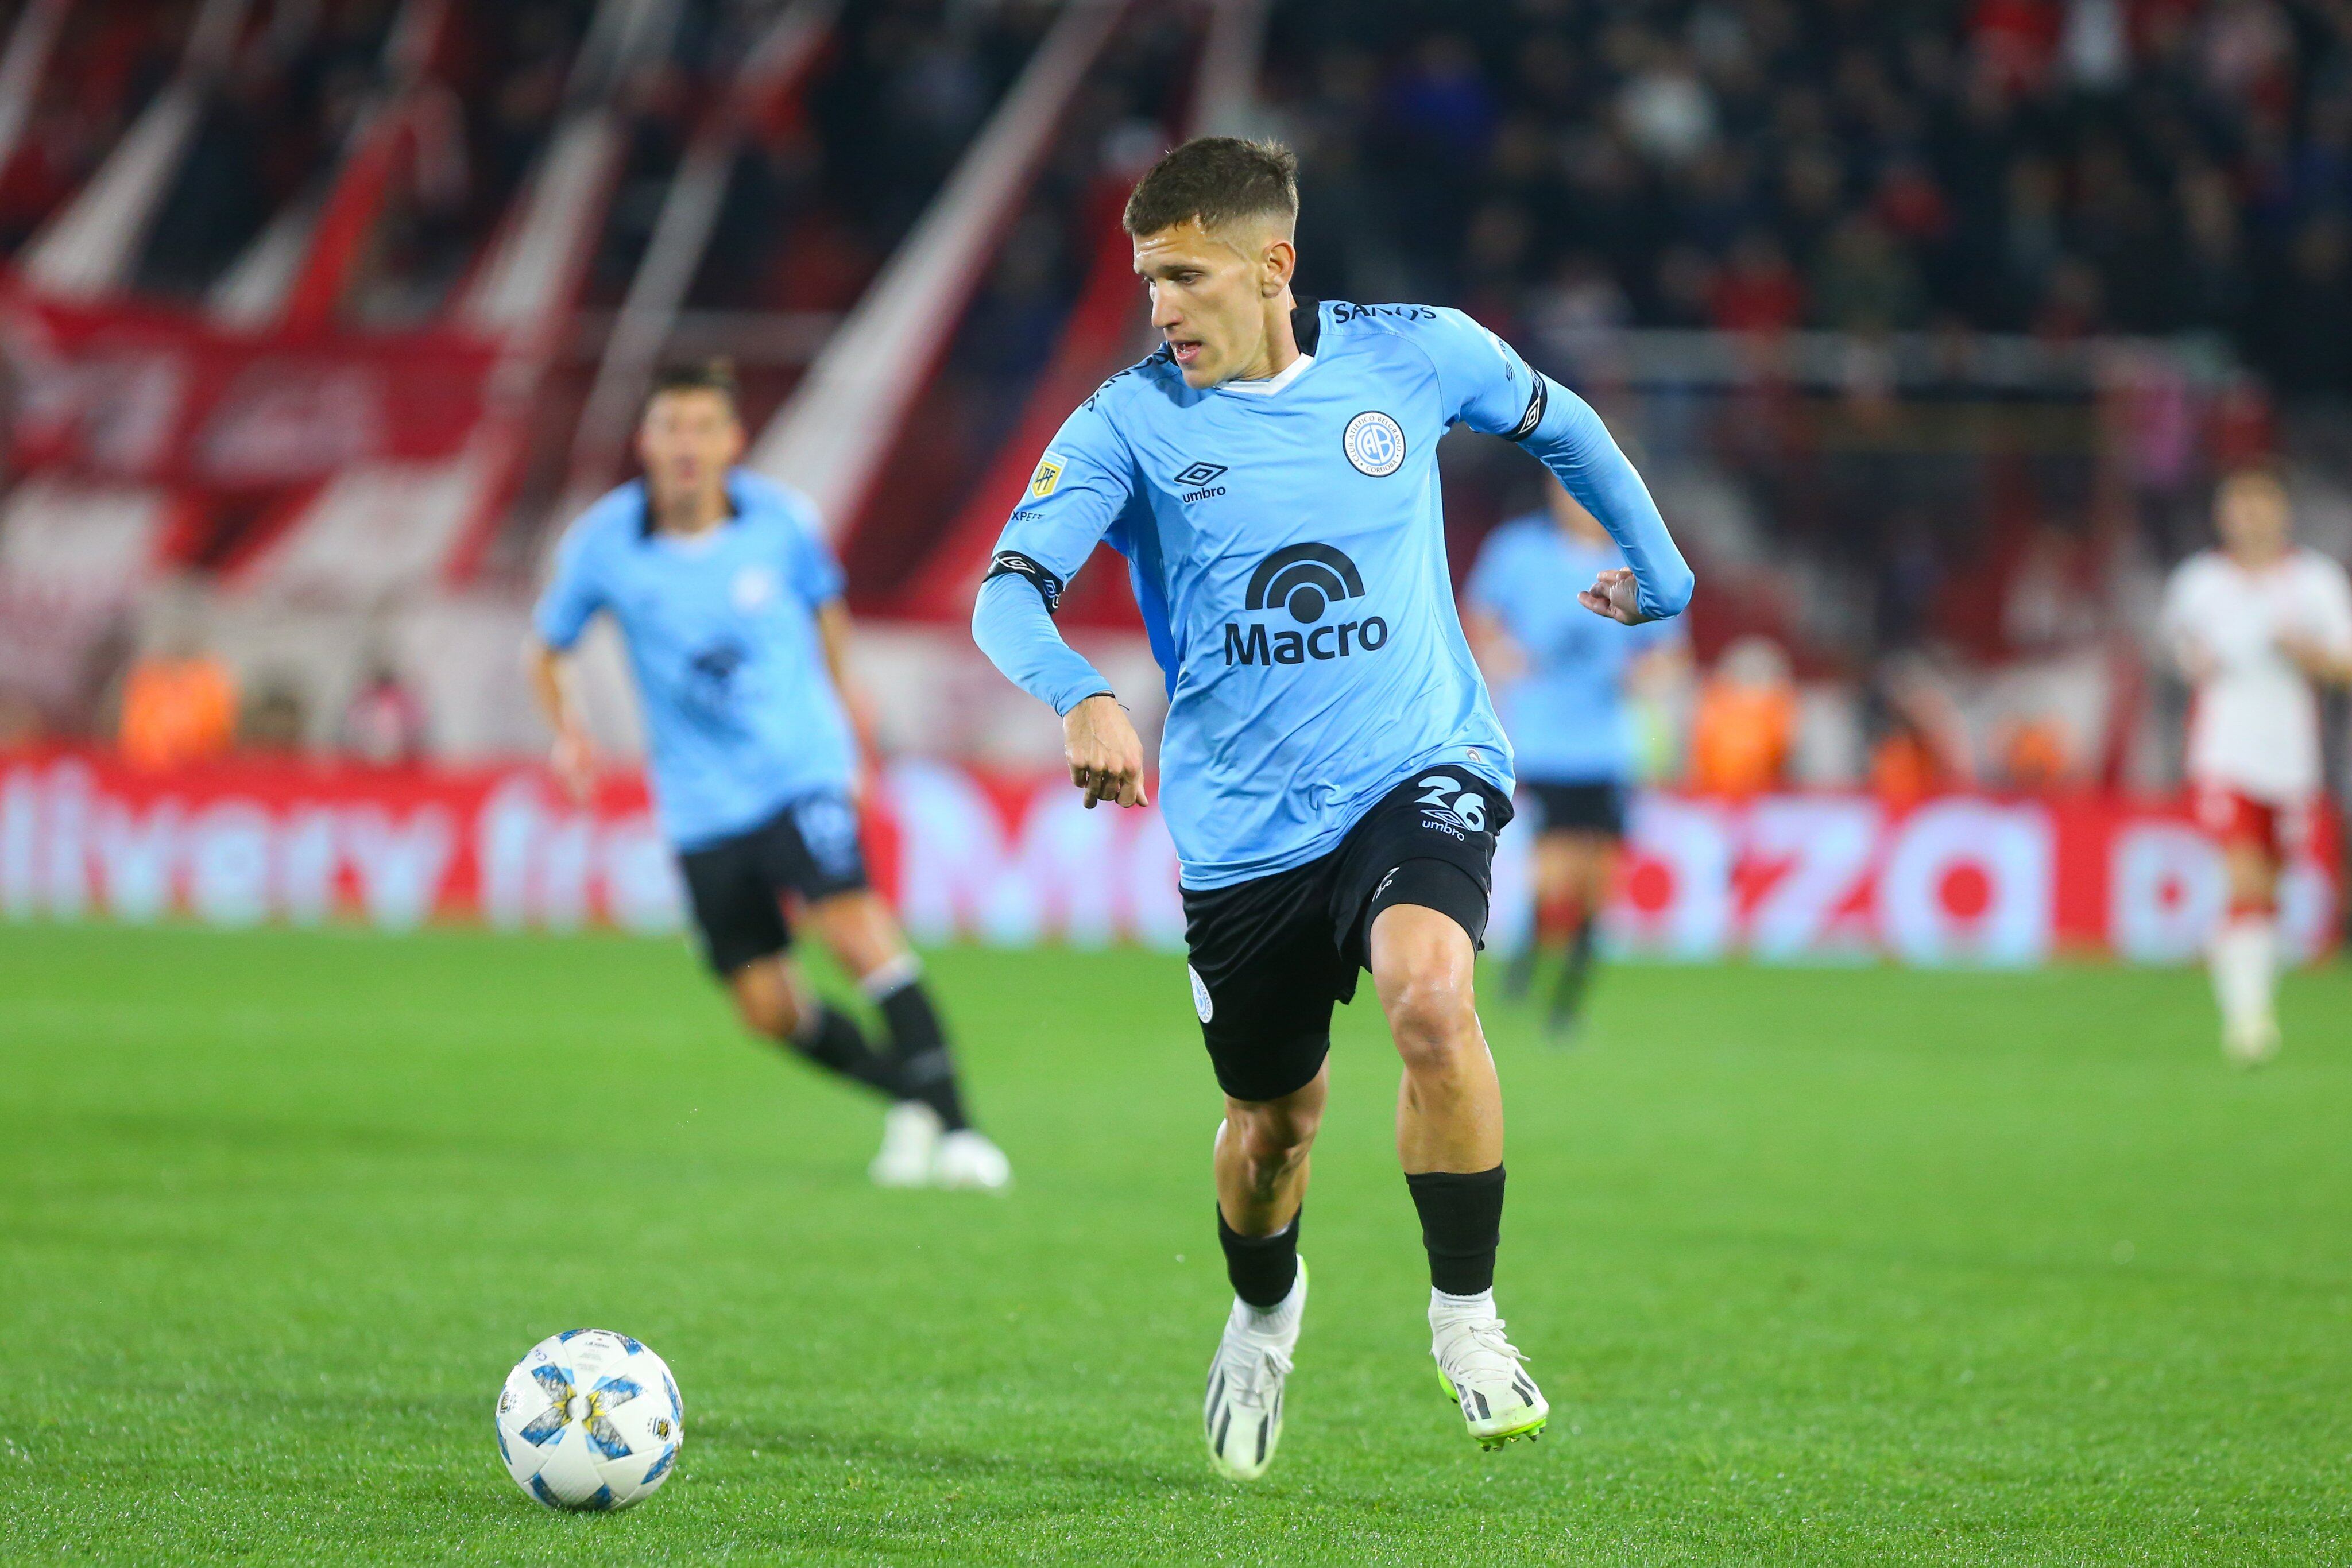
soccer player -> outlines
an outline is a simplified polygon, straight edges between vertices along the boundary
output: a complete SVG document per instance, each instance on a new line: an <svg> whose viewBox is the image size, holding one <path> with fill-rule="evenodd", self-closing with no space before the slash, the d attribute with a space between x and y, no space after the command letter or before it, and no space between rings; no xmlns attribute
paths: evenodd
<svg viewBox="0 0 2352 1568"><path fill-rule="evenodd" d="M1147 803L1142 746L1108 682L1060 639L1052 617L1066 585L1101 539L1123 553L1171 697L1162 738L1163 810L1180 858L1192 999L1226 1105L1213 1155L1219 1231L1235 1298L1211 1369L1203 1413L1213 1463L1236 1479L1261 1475L1275 1454L1308 1281L1297 1248L1311 1147L1325 1104L1330 1014L1368 968L1402 1062L1396 1144L1429 1256L1433 1356L1473 1438L1490 1448L1540 1430L1549 1408L1507 1334L1492 1291L1505 1186L1501 1092L1473 1003L1473 961L1486 919L1494 836L1510 816L1511 753L1465 640L1450 589L1434 449L1454 423L1516 440L1548 464L1620 541L1632 566L1603 571L1579 598L1588 610L1631 624L1678 612L1692 580L1642 484L1591 411L1459 311L1414 306L1299 305L1293 298L1296 158L1277 144L1213 137L1184 143L1146 173L1123 214L1162 347L1089 396L1053 438L1003 535L975 607L975 638L1003 671L1062 715L1070 777L1087 802Z"/></svg>
<svg viewBox="0 0 2352 1568"><path fill-rule="evenodd" d="M2214 513L2221 549L2194 555L2175 570L2161 612L2164 634L2195 695L2188 740L2187 768L2199 821L2221 843L2227 873L2228 912L2208 951L2225 1057L2236 1065L2255 1067L2275 1057L2281 1041L2273 1002L2279 961L2275 913L2283 861L2303 841L2322 782L2316 685L2352 685L2352 591L2342 565L2292 542L2289 499L2276 476L2252 467L2228 475L2216 492Z"/></svg>
<svg viewBox="0 0 2352 1568"><path fill-rule="evenodd" d="M567 656L596 612L610 612L625 635L649 737L651 777L660 823L676 851L704 952L751 1031L890 1099L883 1143L869 1172L878 1185L1003 1189L1011 1181L1007 1159L967 1118L941 1023L900 927L866 880L853 797L857 752L843 699L849 625L840 570L818 538L810 504L793 491L735 466L745 444L731 377L721 365L665 371L648 397L635 440L646 477L608 493L571 525L538 611L529 660L534 692L555 734L553 765L575 790L584 790L595 769L592 744L570 683ZM796 894L805 917L879 1011L890 1035L887 1052L872 1050L851 1016L816 996L793 959L782 894Z"/></svg>
<svg viewBox="0 0 2352 1568"><path fill-rule="evenodd" d="M1629 685L1680 654L1677 622L1627 626L1588 613L1576 601L1577 590L1625 561L1607 532L1561 486L1547 484L1545 510L1507 521L1488 536L1466 584L1467 632L1496 693L1501 718L1513 747L1520 795L1538 803L1539 829L1534 853L1537 926L1508 972L1507 985L1515 996L1529 990L1541 953L1557 939L1563 961L1548 1014L1551 1033L1566 1040L1578 1029L1593 953L1595 923L1606 901L1625 828L1626 796L1635 770L1638 738L1623 697Z"/></svg>

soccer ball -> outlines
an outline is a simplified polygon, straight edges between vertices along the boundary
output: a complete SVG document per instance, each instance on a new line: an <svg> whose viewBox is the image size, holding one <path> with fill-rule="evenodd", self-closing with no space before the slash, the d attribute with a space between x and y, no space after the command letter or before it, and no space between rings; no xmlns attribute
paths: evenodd
<svg viewBox="0 0 2352 1568"><path fill-rule="evenodd" d="M684 1437L683 1405L675 1381L663 1360L634 1338L609 1331L576 1329L556 1334L535 1345L508 1376L497 1399L495 1427L499 1451L517 1484L550 1508L591 1511L624 1509L656 1490L673 1469Z"/></svg>

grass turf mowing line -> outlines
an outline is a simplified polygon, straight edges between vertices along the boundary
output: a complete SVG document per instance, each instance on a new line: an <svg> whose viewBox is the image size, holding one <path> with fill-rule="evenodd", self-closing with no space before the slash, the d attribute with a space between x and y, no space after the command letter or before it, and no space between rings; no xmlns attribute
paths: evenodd
<svg viewBox="0 0 2352 1568"><path fill-rule="evenodd" d="M938 952L931 970L971 1068L977 1110L1017 1163L1013 1197L876 1192L862 1179L879 1119L864 1103L742 1041L680 945L614 938L8 927L0 935L0 1558L111 1560L994 1562L2342 1562L2352 1550L2352 1268L2341 1242L2352 1195L2352 978L2339 968L2289 981L2285 1060L2252 1078L2221 1068L2200 976L2077 967L2027 975L1626 967L1603 976L1587 1047L1552 1053L1520 1011L1487 1009L1512 1119L1500 1300L1556 1410L1544 1443L1480 1455L1426 1373L1425 1277L1390 1144L1393 1062L1371 1008L1344 1009L1305 1242L1318 1274L1276 1470L1250 1489L1217 1481L1198 1454L1197 1389L1226 1304L1205 1179L1216 1103L1176 959L1144 954ZM680 1475L639 1511L602 1520L547 1515L504 1478L489 1431L498 1379L545 1333L587 1323L637 1333L677 1368L690 1418Z"/></svg>

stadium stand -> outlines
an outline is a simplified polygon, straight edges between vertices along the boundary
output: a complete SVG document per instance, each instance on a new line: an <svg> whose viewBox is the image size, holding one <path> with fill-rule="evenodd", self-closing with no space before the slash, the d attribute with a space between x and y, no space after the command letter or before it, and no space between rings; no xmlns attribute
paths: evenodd
<svg viewBox="0 0 2352 1568"><path fill-rule="evenodd" d="M1114 215L1127 181L1169 140L1206 128L1285 135L1304 155L1306 293L1458 302L1598 403L1633 448L1703 570L1695 628L1703 665L1746 639L1772 643L1795 677L1785 776L1834 783L1929 758L1958 776L2042 784L2168 779L2179 694L2148 675L2141 632L2161 571L2202 538L2202 495L2216 465L2256 450L2284 454L2308 538L2352 546L2352 467L2332 419L2352 368L2352 19L2316 0L1973 0L1968 4L1684 0L1631 7L1538 0L1469 7L1375 0L1105 0L966 5L934 0L26 0L0 9L0 320L11 434L0 514L0 674L11 728L95 734L129 657L155 643L159 585L185 580L244 684L297 683L313 745L332 747L353 699L394 675L442 756L513 753L538 742L518 693L484 680L562 520L625 470L635 389L658 360L724 351L736 361L761 462L823 496L900 749L1027 761L1051 751L1051 733L971 666L961 631L977 567L1035 447L1078 391L1150 348ZM1456 564L1534 492L1515 454L1465 441L1445 461ZM1075 586L1065 618L1123 671L1144 665L1120 573L1097 569ZM1697 688L1656 720L1683 737Z"/></svg>

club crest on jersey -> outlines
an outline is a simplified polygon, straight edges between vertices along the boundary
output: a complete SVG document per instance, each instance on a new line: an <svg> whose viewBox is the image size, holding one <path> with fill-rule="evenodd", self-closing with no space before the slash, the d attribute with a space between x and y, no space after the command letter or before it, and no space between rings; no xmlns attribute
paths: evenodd
<svg viewBox="0 0 2352 1568"><path fill-rule="evenodd" d="M1042 456L1030 482L1029 494L1034 499L1045 499L1055 492L1064 470L1064 459L1049 452Z"/></svg>
<svg viewBox="0 0 2352 1568"><path fill-rule="evenodd" d="M730 588L730 601L738 612L746 614L757 613L776 599L780 591L778 576L773 569L762 563L751 563L740 568L731 580Z"/></svg>
<svg viewBox="0 0 2352 1568"><path fill-rule="evenodd" d="M1406 438L1399 423L1386 413L1368 410L1351 418L1343 434L1343 449L1350 464L1364 475L1376 477L1390 476L1401 466L1406 455Z"/></svg>
<svg viewBox="0 0 2352 1568"><path fill-rule="evenodd" d="M1362 578L1353 561L1335 546L1309 540L1271 552L1254 570L1245 593L1244 609L1248 612L1283 612L1297 624L1313 628L1306 632L1288 627L1271 631L1265 622L1228 622L1224 629L1225 664L1295 664L1351 656L1354 653L1376 651L1389 641L1389 626L1378 616L1323 624L1325 614L1335 603L1364 596Z"/></svg>

